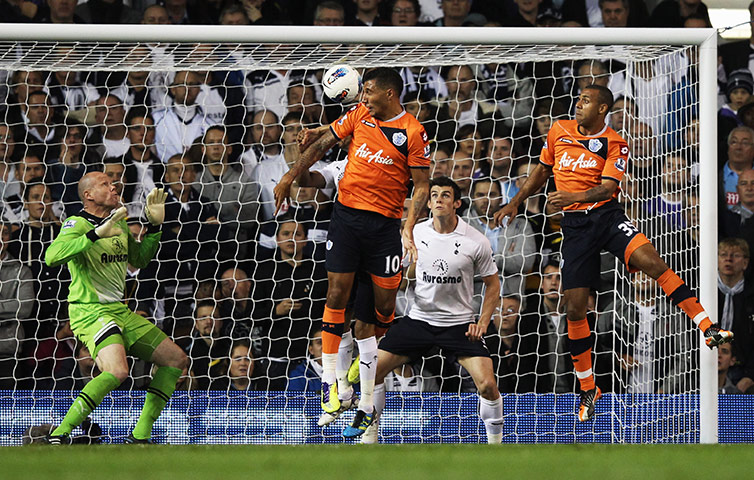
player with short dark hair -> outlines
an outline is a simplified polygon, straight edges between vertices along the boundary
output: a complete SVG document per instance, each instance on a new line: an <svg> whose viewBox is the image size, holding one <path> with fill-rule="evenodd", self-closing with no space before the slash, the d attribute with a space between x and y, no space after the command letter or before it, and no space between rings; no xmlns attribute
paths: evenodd
<svg viewBox="0 0 754 480"><path fill-rule="evenodd" d="M345 396L339 398L336 380L336 366L340 340L344 330L345 310L357 272L369 272L373 285L376 325L357 321L355 332L360 354L361 401L366 407L357 412L352 426L343 431L346 437L361 435L373 418L372 399L377 351L375 333L391 324L395 313L396 294L401 280L401 255L404 247L414 259L417 250L413 240L413 229L427 200L429 183L429 147L426 132L417 119L404 110L400 100L402 81L397 72L385 67L368 71L364 78L362 101L329 126L302 130L298 136L302 156L280 180L274 191L277 210L289 198L291 183L306 171L341 139L353 134L344 174L338 185L338 197L334 206L328 233L326 260L328 275L328 290L323 322L323 352L322 407L325 412L336 412ZM414 194L401 241L400 225L409 182L413 180Z"/></svg>
<svg viewBox="0 0 754 480"><path fill-rule="evenodd" d="M440 347L445 355L456 354L459 362L470 374L480 394L480 415L484 422L489 443L502 443L503 406L493 369L493 363L483 338L489 326L492 316L500 301L500 281L489 240L481 233L462 220L456 213L461 203L460 188L449 178L441 177L431 181L429 205L433 218L414 226L414 236L417 243L418 255L415 266L416 279L414 304L407 316L400 319L387 333L379 345L375 394L375 409L378 416L384 407L385 386L384 377L392 370L413 360L435 347ZM481 276L485 286L481 312L477 321L472 301L475 276ZM375 422L363 439L363 443L375 443L377 438Z"/></svg>
<svg viewBox="0 0 754 480"><path fill-rule="evenodd" d="M83 422L109 392L118 387L127 378L129 370L126 355L130 354L158 366L148 389L143 410L133 431L126 439L126 443L151 443L152 426L169 400L182 373L189 363L186 354L151 322L130 310L123 302L127 265L143 269L156 254L161 236L160 227L164 219L164 204L166 194L159 189L154 189L146 198L145 213L150 226L142 242L137 242L130 232L126 223L126 208L120 205L120 197L107 175L101 172L93 172L84 176L78 186L84 209L77 215L69 217L63 225L60 234L45 252L45 262L50 266L68 265L72 280L68 294L70 326L77 338L87 346L101 373L87 384L75 400L61 423L48 437L48 443L57 445L70 443L70 432Z"/></svg>
<svg viewBox="0 0 754 480"><path fill-rule="evenodd" d="M574 120L561 120L554 123L548 133L538 164L517 195L495 215L496 223L505 225L517 215L519 205L542 186L553 173L557 190L548 195L548 202L563 212L562 228L563 240L561 268L571 354L581 390L580 395L579 420L586 421L593 417L596 400L602 396L592 374L591 331L586 319L587 302L590 289L600 278L600 250L607 250L623 260L630 272L642 271L657 281L667 296L686 313L704 333L706 343L710 348L732 341L733 333L714 325L693 292L662 259L652 244L630 221L617 201L619 185L626 169L629 153L627 142L604 122L612 105L612 93L605 87L591 85L584 88L578 98Z"/></svg>

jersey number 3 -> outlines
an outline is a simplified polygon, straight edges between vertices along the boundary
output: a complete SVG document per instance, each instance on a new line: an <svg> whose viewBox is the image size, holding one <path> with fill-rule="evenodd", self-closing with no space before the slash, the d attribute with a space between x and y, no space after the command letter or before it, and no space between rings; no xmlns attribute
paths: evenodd
<svg viewBox="0 0 754 480"><path fill-rule="evenodd" d="M625 233L624 234L628 237L629 237L638 232L638 230L630 221L626 221L621 223L616 226Z"/></svg>

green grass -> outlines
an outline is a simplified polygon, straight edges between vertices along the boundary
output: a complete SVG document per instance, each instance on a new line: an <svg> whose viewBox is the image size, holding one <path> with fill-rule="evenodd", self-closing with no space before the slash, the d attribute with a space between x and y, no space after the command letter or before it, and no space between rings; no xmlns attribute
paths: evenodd
<svg viewBox="0 0 754 480"><path fill-rule="evenodd" d="M712 478L731 479L752 478L751 445L588 445L387 445L371 446L349 445L323 446L143 446L53 447L41 446L0 448L0 479L65 479L88 480L142 479L221 480L239 479L364 480L370 479L435 480L448 478L456 480L579 479L619 480Z"/></svg>

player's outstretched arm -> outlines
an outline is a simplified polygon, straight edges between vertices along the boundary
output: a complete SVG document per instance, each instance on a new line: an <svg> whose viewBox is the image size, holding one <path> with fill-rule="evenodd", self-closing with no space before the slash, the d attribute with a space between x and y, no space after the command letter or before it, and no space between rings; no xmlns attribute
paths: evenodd
<svg viewBox="0 0 754 480"><path fill-rule="evenodd" d="M409 263L417 261L417 250L414 242L413 229L419 218L423 209L427 206L429 194L429 169L425 168L410 168L414 188L413 195L408 214L407 219L402 232L403 246L407 254Z"/></svg>
<svg viewBox="0 0 754 480"><path fill-rule="evenodd" d="M470 324L466 336L472 341L476 341L481 339L487 331L488 327L495 309L499 305L500 299L500 280L498 274L493 274L482 278L485 285L485 291L482 306L482 310L478 322L474 324Z"/></svg>
<svg viewBox="0 0 754 480"><path fill-rule="evenodd" d="M140 243L130 235L128 241L129 263L136 268L145 268L154 257L158 249L161 236L160 226L164 222L165 214L165 202L168 194L162 189L155 188L146 196L146 202L144 206L144 213L150 225L146 235L145 235Z"/></svg>
<svg viewBox="0 0 754 480"><path fill-rule="evenodd" d="M329 133L322 134L311 146L301 153L299 160L283 175L273 191L275 200L275 213L276 215L283 203L289 199L290 195L290 188L292 183L304 170L308 170L311 166L323 157L325 153L331 149L336 144L338 139L330 129Z"/></svg>
<svg viewBox="0 0 754 480"><path fill-rule="evenodd" d="M552 168L541 163L539 163L532 172L524 185L509 203L502 207L499 211L494 214L494 218L496 225L500 225L507 226L509 222L513 220L516 216L520 205L535 192L541 188L550 176L552 172Z"/></svg>

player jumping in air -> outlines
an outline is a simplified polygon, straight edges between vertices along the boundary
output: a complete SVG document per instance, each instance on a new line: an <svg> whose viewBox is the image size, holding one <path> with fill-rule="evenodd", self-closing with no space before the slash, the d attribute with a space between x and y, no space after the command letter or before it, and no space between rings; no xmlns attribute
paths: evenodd
<svg viewBox="0 0 754 480"><path fill-rule="evenodd" d="M46 251L45 262L52 267L67 263L72 279L68 295L70 326L77 338L86 345L101 372L85 386L68 411L62 422L47 438L48 443L57 445L71 443L70 434L102 401L105 396L125 380L129 371L126 355L132 355L158 366L147 392L143 410L132 432L126 439L126 443L151 443L152 427L174 391L177 382L188 363L187 355L152 323L131 311L123 302L127 264L142 268L146 267L157 251L161 235L160 226L164 219L164 205L166 194L160 189L154 189L146 198L145 213L150 226L142 242L137 242L130 233L126 221L126 207L120 206L120 198L115 187L105 173L93 172L83 177L78 186L79 197L85 206L80 213L67 219L58 236Z"/></svg>
<svg viewBox="0 0 754 480"><path fill-rule="evenodd" d="M415 302L407 317L401 318L386 334L379 346L375 395L375 408L377 419L385 406L385 391L384 378L391 370L415 359L434 347L440 347L444 354L455 354L459 362L470 374L480 394L480 413L487 433L488 443L498 444L502 441L503 405L495 377L491 358L483 339L495 309L500 303L500 281L489 240L458 217L455 210L461 206L461 192L457 184L445 176L431 181L429 205L432 215L431 219L416 225L414 235L418 250L416 269ZM475 275L482 277L485 287L481 313L477 322L472 302ZM374 422L363 439L363 443L376 443L378 421Z"/></svg>
<svg viewBox="0 0 754 480"><path fill-rule="evenodd" d="M282 178L274 190L277 209L289 198L291 183L318 160L341 139L353 134L348 154L348 162L341 180L328 231L326 262L328 274L328 290L323 321L323 348L322 407L325 412L336 412L345 398L339 397L336 380L336 367L339 345L344 328L345 310L357 271L366 270L372 278L376 319L380 326L357 321L355 332L360 355L361 404L352 425L344 430L345 437L361 436L373 419L373 393L377 354L376 330L390 325L394 317L396 295L401 279L401 258L404 247L413 259L416 254L412 231L421 210L427 202L429 179L429 149L427 136L421 124L401 106L400 98L404 83L397 71L387 68L375 68L364 75L363 101L330 125L303 131L300 138L301 158ZM400 224L410 179L414 185L414 193L401 245Z"/></svg>
<svg viewBox="0 0 754 480"><path fill-rule="evenodd" d="M617 202L618 188L627 166L629 151L626 141L604 122L613 104L613 93L603 86L591 85L583 90L576 104L575 120L556 121L549 131L538 164L518 194L494 216L496 223L505 225L516 216L520 204L541 187L552 173L557 190L548 195L548 202L563 211L562 279L571 355L580 385L579 420L585 421L593 418L596 400L602 395L600 389L596 387L592 371L591 332L586 319L586 310L589 290L600 277L600 250L607 250L622 260L630 272L642 271L657 281L667 296L688 315L704 334L706 344L711 348L732 341L733 333L714 325L693 292L663 260L647 238L633 225Z"/></svg>

